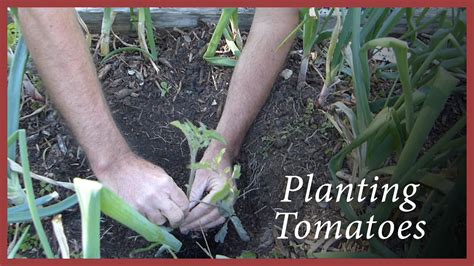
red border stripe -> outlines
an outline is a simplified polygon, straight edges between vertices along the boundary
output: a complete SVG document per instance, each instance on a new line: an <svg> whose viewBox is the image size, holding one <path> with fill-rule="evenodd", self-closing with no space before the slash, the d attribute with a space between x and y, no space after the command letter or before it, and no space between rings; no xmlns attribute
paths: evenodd
<svg viewBox="0 0 474 266"><path fill-rule="evenodd" d="M132 6L137 7L148 6L171 7L233 7L237 6L248 7L307 7L311 6L378 7L431 7L466 7L468 16L467 37L467 86L472 87L473 68L474 38L473 31L474 23L473 0L383 0L338 0L319 2L303 0L287 1L278 1L260 0L256 1L244 0L224 1L210 0L197 1L187 0L151 0L129 1L122 0L112 1L108 0L102 1L92 0L74 1L46 0L42 1L34 0L5 0L0 2L0 27L1 31L0 52L0 84L3 89L3 97L0 97L1 119L1 131L0 138L2 159L7 157L6 137L7 127L7 70L6 41L7 7L107 7ZM474 99L472 93L468 89L467 102L467 250L467 259L370 259L321 259L317 260L307 259L297 259L296 261L287 259L277 260L270 259L250 260L228 260L192 259L173 260L165 259L129 259L113 260L109 259L97 260L61 260L60 264L67 265L126 265L137 263L145 265L187 265L191 263L195 265L220 265L224 263L228 265L247 265L251 263L258 263L262 265L287 265L291 263L302 265L329 264L334 265L345 265L349 264L368 266L372 265L379 266L382 262L385 266L396 265L428 265L432 266L445 265L474 265L473 254L473 240L474 232L472 226L474 219L473 205L474 197L474 165L468 162L474 162L473 154L474 144L472 140L473 120L474 107L472 103ZM6 218L7 198L3 196L0 202L2 224L0 230L1 243L0 248L0 265L27 265L32 262L42 265L57 265L58 261L45 259L11 260L6 260L7 238L7 223ZM3 191L2 195L7 195L6 177L0 185ZM1 170L6 174L7 160L3 159L0 163Z"/></svg>

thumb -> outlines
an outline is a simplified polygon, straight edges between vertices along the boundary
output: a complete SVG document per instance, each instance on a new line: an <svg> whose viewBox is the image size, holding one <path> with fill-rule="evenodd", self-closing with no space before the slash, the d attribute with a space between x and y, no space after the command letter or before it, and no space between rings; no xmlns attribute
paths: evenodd
<svg viewBox="0 0 474 266"><path fill-rule="evenodd" d="M196 172L196 176L191 188L191 190L189 198L189 210L190 210L196 206L202 198L205 191L208 185L208 178L201 178L201 177L206 171L199 170Z"/></svg>

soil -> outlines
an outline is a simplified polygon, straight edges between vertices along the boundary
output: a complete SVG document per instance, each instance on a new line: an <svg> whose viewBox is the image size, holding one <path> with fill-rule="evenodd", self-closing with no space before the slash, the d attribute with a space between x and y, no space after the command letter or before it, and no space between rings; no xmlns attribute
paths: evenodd
<svg viewBox="0 0 474 266"><path fill-rule="evenodd" d="M254 252L260 257L278 256L291 257L304 257L308 249L315 246L314 240L301 242L295 239L275 241L276 235L281 233L280 220L275 221L275 211L280 210L297 212L308 221L343 220L337 205L304 204L304 193L298 193L291 203L281 203L286 183L285 175L305 176L314 172L314 190L319 185L328 182L327 162L340 148L343 142L338 133L327 120L323 112L313 106L322 84L319 74L310 67L307 76L307 84L296 90L297 76L301 59L302 42L296 41L284 68L292 70L293 74L289 79L278 77L270 96L249 132L236 162L242 165L242 176L238 183L242 196L236 203L236 211L251 238L249 242L241 241L232 226L224 244L216 244L213 239L216 229L205 233L212 255L220 254L231 257L239 256L245 249ZM100 63L98 55L94 56L103 86L104 93L116 122L130 146L140 156L164 168L182 189L187 180L189 155L186 141L179 130L169 124L175 120L201 122L215 129L223 108L233 68L215 67L202 60L204 49L210 38L214 26L202 25L195 28L176 30L157 30L157 42L160 59L158 63L159 73L138 53L121 54L104 63ZM75 177L95 179L84 155L57 112L49 105L44 111L21 121L20 127L27 129L30 158L34 172L60 180L71 181ZM149 243L132 231L104 216L101 225L102 258L128 257L134 249L146 247ZM64 226L71 250L77 253L81 250L81 229L79 208L77 206L62 213ZM176 255L181 258L192 257L208 257L196 243L205 247L206 243L202 235L182 235L174 230L175 236L183 242L183 250ZM348 81L341 81L333 97L350 97ZM21 115L31 114L37 106L32 99L26 99ZM53 247L57 250L57 242L53 239L49 219L44 222ZM341 248L353 249L364 249L365 243L352 243ZM136 254L135 257L154 257L157 249ZM168 83L169 92L163 96L159 85L164 82ZM120 36L124 42L135 43L136 36ZM58 188L61 198L65 198L71 192ZM324 61L314 64L324 70ZM33 250L28 256L42 256ZM29 77L38 84L36 75ZM115 46L123 45L116 39ZM243 32L244 40L247 33Z"/></svg>

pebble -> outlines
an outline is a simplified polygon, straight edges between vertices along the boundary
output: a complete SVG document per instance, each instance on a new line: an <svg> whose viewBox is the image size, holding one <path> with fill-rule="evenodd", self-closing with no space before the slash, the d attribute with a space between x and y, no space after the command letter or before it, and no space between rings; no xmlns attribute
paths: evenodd
<svg viewBox="0 0 474 266"><path fill-rule="evenodd" d="M280 76L284 78L286 80L287 80L292 76L293 72L292 70L288 69L284 69L280 74Z"/></svg>
<svg viewBox="0 0 474 266"><path fill-rule="evenodd" d="M132 91L131 89L125 88L126 89L122 89L116 93L115 94L118 99L122 99L126 97L131 95Z"/></svg>

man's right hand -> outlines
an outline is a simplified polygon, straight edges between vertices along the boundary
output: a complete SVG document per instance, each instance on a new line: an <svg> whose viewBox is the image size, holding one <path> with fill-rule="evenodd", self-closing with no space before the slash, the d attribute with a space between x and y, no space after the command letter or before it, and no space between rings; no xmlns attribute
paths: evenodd
<svg viewBox="0 0 474 266"><path fill-rule="evenodd" d="M102 183L115 192L151 221L159 225L163 225L168 220L170 224L173 228L177 228L183 221L188 211L189 202L184 192L178 187L170 176L161 168L129 152L103 169L95 171L98 178Z"/></svg>

